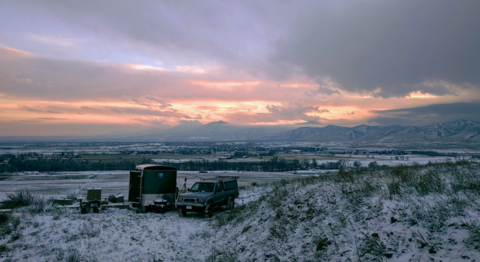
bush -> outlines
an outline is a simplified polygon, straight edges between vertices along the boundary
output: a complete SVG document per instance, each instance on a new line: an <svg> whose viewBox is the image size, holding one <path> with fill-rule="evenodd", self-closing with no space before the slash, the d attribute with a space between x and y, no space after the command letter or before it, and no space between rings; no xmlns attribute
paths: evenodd
<svg viewBox="0 0 480 262"><path fill-rule="evenodd" d="M1 225L8 222L11 219L11 215L7 213L0 213L0 225Z"/></svg>
<svg viewBox="0 0 480 262"><path fill-rule="evenodd" d="M2 245L0 245L0 254L8 250L7 246L4 244Z"/></svg>
<svg viewBox="0 0 480 262"><path fill-rule="evenodd" d="M75 192L71 192L67 194L66 197L68 199L77 200L77 193Z"/></svg>
<svg viewBox="0 0 480 262"><path fill-rule="evenodd" d="M68 251L68 256L66 257L66 261L71 262L79 262L84 261L84 258L79 250L73 248Z"/></svg>
<svg viewBox="0 0 480 262"><path fill-rule="evenodd" d="M17 191L14 193L8 193L6 194L7 198L7 200L2 203L2 208L5 209L11 209L25 206L29 206L35 202L36 197L27 190L19 190L21 191Z"/></svg>
<svg viewBox="0 0 480 262"><path fill-rule="evenodd" d="M45 211L46 207L50 200L38 196L31 193L27 190L21 190L14 193L7 193L7 200L3 202L0 208L5 209L11 209L28 206L32 206L29 208L29 212L33 214L43 213Z"/></svg>

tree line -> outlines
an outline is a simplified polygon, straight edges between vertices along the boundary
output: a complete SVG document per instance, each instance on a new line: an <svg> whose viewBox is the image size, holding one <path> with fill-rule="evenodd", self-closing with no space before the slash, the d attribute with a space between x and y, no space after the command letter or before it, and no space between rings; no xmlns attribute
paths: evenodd
<svg viewBox="0 0 480 262"><path fill-rule="evenodd" d="M35 171L43 172L66 171L85 171L108 170L134 170L137 164L159 164L174 167L182 171L198 171L203 170L207 171L218 170L243 171L276 172L280 172L300 170L307 170L311 168L318 169L339 169L348 167L347 162L343 160L318 164L315 159L299 161L300 160L288 160L274 156L272 159L263 161L249 162L230 162L223 160L208 161L206 160L199 160L176 163L166 161L161 163L155 163L148 159L143 159L141 163L137 163L127 160L118 160L114 162L92 161L82 159L68 158L48 158L32 159L10 158L7 164L0 164L0 172L12 172Z"/></svg>

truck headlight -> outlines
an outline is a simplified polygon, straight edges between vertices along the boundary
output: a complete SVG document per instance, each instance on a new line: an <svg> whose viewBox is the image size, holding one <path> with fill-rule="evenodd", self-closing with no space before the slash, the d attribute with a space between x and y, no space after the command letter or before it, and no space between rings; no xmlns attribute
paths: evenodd
<svg viewBox="0 0 480 262"><path fill-rule="evenodd" d="M178 198L178 202L183 202L183 198Z"/></svg>
<svg viewBox="0 0 480 262"><path fill-rule="evenodd" d="M205 201L205 199L198 199L199 204L200 203L204 203Z"/></svg>

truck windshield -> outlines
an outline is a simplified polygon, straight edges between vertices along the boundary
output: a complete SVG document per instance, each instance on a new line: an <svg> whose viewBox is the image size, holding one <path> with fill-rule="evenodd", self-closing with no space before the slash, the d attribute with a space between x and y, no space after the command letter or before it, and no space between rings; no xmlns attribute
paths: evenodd
<svg viewBox="0 0 480 262"><path fill-rule="evenodd" d="M192 186L191 191L194 192L213 192L214 186L214 184L212 183L196 183Z"/></svg>

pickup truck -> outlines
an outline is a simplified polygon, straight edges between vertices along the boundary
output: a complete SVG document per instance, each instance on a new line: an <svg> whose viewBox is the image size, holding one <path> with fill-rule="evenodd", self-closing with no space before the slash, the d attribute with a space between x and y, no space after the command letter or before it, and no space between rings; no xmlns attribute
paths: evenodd
<svg viewBox="0 0 480 262"><path fill-rule="evenodd" d="M177 209L180 216L186 216L187 212L197 212L204 213L205 217L209 218L213 216L214 208L225 205L229 209L233 209L235 205L235 199L239 197L237 177L228 177L226 178L214 178L197 182L189 189L187 193L180 194L177 199Z"/></svg>

